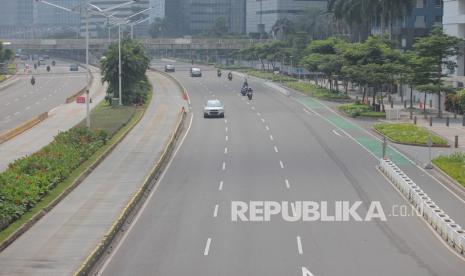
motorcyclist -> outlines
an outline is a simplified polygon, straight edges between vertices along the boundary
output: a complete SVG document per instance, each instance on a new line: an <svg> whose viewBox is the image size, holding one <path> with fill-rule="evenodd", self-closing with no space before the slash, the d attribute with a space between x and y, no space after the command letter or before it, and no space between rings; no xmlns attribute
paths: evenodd
<svg viewBox="0 0 465 276"><path fill-rule="evenodd" d="M221 75L222 74L220 69L217 69L217 76L220 77Z"/></svg>
<svg viewBox="0 0 465 276"><path fill-rule="evenodd" d="M36 77L32 76L30 82L31 80L31 84L34 85L35 83L35 78Z"/></svg>
<svg viewBox="0 0 465 276"><path fill-rule="evenodd" d="M232 76L232 72L229 72L228 75L228 79L231 80L232 80L233 74Z"/></svg>

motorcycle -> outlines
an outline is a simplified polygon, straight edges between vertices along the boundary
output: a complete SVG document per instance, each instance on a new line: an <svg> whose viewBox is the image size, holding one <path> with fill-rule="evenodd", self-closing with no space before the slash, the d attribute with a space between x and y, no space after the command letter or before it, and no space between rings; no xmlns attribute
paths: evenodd
<svg viewBox="0 0 465 276"><path fill-rule="evenodd" d="M32 85L36 84L34 83L36 82L34 77L31 77L31 81L30 79L31 85Z"/></svg>
<svg viewBox="0 0 465 276"><path fill-rule="evenodd" d="M241 90L241 95L244 96L247 94L248 88L246 87L242 87Z"/></svg>
<svg viewBox="0 0 465 276"><path fill-rule="evenodd" d="M221 77L222 74L221 71L217 71L217 76L220 77Z"/></svg>
<svg viewBox="0 0 465 276"><path fill-rule="evenodd" d="M252 100L253 92L251 88L248 88L247 95L248 99L251 100Z"/></svg>
<svg viewBox="0 0 465 276"><path fill-rule="evenodd" d="M47 66L46 68L47 72L50 72L51 69L50 66Z"/></svg>
<svg viewBox="0 0 465 276"><path fill-rule="evenodd" d="M232 81L233 76L232 73L229 73L228 76L229 81Z"/></svg>

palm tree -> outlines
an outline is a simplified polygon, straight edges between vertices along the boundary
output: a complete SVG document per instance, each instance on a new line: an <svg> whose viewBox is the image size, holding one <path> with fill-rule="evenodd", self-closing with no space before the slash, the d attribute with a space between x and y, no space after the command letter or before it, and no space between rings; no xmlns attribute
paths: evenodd
<svg viewBox="0 0 465 276"><path fill-rule="evenodd" d="M287 35L294 33L295 30L293 22L286 18L279 18L271 28L271 32L274 37L281 36L280 38L286 38Z"/></svg>
<svg viewBox="0 0 465 276"><path fill-rule="evenodd" d="M328 10L334 13L335 17L340 20L342 20L349 24L352 28L358 29L366 36L370 31L373 18L381 18L383 22L388 21L390 25L390 33L392 33L393 20L402 18L410 13L414 6L414 0L329 0L328 5Z"/></svg>

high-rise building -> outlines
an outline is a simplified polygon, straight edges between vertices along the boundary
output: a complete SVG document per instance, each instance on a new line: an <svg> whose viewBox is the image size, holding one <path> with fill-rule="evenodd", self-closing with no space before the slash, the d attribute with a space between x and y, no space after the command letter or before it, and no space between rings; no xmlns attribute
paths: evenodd
<svg viewBox="0 0 465 276"><path fill-rule="evenodd" d="M95 14L89 15L89 29L90 37L95 38L97 37L104 38L108 36L108 19L101 15ZM131 4L112 10L111 12L115 17L126 18L139 11L149 8L150 4L150 0L140 0L136 3ZM103 10L120 4L127 3L129 0L92 0L89 2ZM147 21L143 23L134 27L134 33L138 36L147 35L147 33L149 22ZM85 26L86 20L85 15L86 14L82 13L81 18L81 33L84 37L85 33ZM146 12L148 13L138 16L138 18L142 18L148 16L150 16L150 12Z"/></svg>
<svg viewBox="0 0 465 276"><path fill-rule="evenodd" d="M34 23L33 0L1 0L0 17L0 38L30 38L34 37L34 28L33 23Z"/></svg>
<svg viewBox="0 0 465 276"><path fill-rule="evenodd" d="M225 19L226 25L228 32L235 33L245 33L245 4L246 0L170 0L165 3L166 15L169 25L176 29L177 34L196 34L208 31L212 29L217 19L221 17Z"/></svg>
<svg viewBox="0 0 465 276"><path fill-rule="evenodd" d="M444 5L443 24L444 32L450 35L465 39L465 0L444 0ZM455 72L456 76L460 77L460 81L463 83L465 79L465 59L463 55L456 59L458 67ZM464 49L461 50L464 52Z"/></svg>
<svg viewBox="0 0 465 276"><path fill-rule="evenodd" d="M77 11L77 13L71 13L58 8L36 2L34 5L34 23L41 37L47 37L63 33L72 33L79 34L79 30L81 17L79 13L79 5L81 4L81 0L52 0L49 2L66 8L72 9Z"/></svg>
<svg viewBox="0 0 465 276"><path fill-rule="evenodd" d="M387 20L381 20L381 18L375 18L373 23L372 34L379 34L392 32L391 36L400 42L402 48L406 49L411 48L417 37L426 36L434 26L442 24L443 10L443 0L416 0L415 5L410 15L403 19L399 19L392 23Z"/></svg>
<svg viewBox="0 0 465 276"><path fill-rule="evenodd" d="M151 12L150 13L151 18L150 22L152 22L156 19L154 18L165 18L165 0L150 0L150 5L152 8Z"/></svg>
<svg viewBox="0 0 465 276"><path fill-rule="evenodd" d="M256 33L270 32L273 26L278 19L286 18L292 21L296 20L307 8L318 8L324 10L327 6L327 0L247 0L246 13L246 30L247 34Z"/></svg>

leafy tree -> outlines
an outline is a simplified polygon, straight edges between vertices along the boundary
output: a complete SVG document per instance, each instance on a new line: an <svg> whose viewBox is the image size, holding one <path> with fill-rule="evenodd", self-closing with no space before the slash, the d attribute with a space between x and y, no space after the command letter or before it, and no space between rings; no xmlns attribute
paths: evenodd
<svg viewBox="0 0 465 276"><path fill-rule="evenodd" d="M334 89L333 88L333 80L335 76L340 74L344 61L341 57L339 52L340 49L344 48L345 41L333 37L323 40L316 40L312 41L305 51L308 55L304 57L300 62L305 66L307 70L315 72L321 72L328 78L330 85L330 90ZM338 90L337 78L336 80L336 90Z"/></svg>
<svg viewBox="0 0 465 276"><path fill-rule="evenodd" d="M145 102L149 86L150 86L145 74L149 64L149 58L142 44L136 41L125 39L121 43L122 79L122 97L124 105L135 104L140 104ZM106 58L102 60L101 64L102 76L102 82L108 82L107 98L110 99L114 96L118 96L119 87L118 68L119 61L118 56L119 52L117 43L112 43L109 48L106 54Z"/></svg>
<svg viewBox="0 0 465 276"><path fill-rule="evenodd" d="M435 70L431 72L430 83L438 87L437 91L432 91L432 93L437 93L438 97L438 117L442 117L441 97L443 92L441 88L443 82L443 78L448 74L442 69L447 69L450 71L454 71L458 64L450 58L452 57L460 55L459 46L463 43L462 39L445 34L441 28L437 27L432 30L429 36L420 38L414 43L413 48L417 55L422 57L429 58L435 66Z"/></svg>

